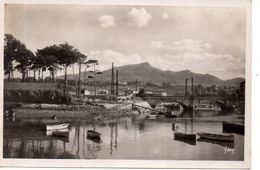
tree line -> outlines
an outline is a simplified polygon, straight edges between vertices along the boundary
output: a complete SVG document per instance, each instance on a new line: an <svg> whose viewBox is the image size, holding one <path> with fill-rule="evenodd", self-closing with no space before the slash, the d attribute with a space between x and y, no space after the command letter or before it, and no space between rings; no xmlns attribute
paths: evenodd
<svg viewBox="0 0 260 170"><path fill-rule="evenodd" d="M10 34L5 34L4 41L4 74L8 76L8 81L11 81L13 78L13 72L16 70L22 74L22 82L25 82L28 78L29 71L33 71L33 78L35 82L37 81L39 82L43 81L43 75L45 71L49 71L51 80L54 81L57 71L62 70L64 71L64 91L66 91L67 85L67 71L69 67L73 67L73 74L74 72L74 64L78 65L79 73L80 75L82 66L84 66L85 70L91 65L95 65L98 63L97 60L87 60L88 57L73 46L66 42L58 45L55 44L39 49L34 53L26 47L26 45L20 41ZM80 76L78 76L77 87L79 93L80 91ZM75 79L76 82L76 76Z"/></svg>

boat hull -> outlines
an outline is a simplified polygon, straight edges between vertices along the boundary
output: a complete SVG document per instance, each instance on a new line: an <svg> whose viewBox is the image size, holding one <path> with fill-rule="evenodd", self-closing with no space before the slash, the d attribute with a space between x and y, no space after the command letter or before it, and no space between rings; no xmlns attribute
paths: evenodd
<svg viewBox="0 0 260 170"><path fill-rule="evenodd" d="M147 119L156 119L157 117L157 115L147 115Z"/></svg>
<svg viewBox="0 0 260 170"><path fill-rule="evenodd" d="M100 136L101 134L97 132L90 130L88 130L87 133L87 138L91 138L94 139L92 138L96 139L100 139Z"/></svg>
<svg viewBox="0 0 260 170"><path fill-rule="evenodd" d="M54 130L65 129L69 127L69 124L68 123L64 123L64 124L49 125L46 125L46 129L47 131L50 130Z"/></svg>
<svg viewBox="0 0 260 170"><path fill-rule="evenodd" d="M179 141L192 145L196 145L196 134L188 134L177 132L175 133L174 134L174 140Z"/></svg>
<svg viewBox="0 0 260 170"><path fill-rule="evenodd" d="M244 135L245 131L245 129L244 124L233 123L227 122L223 122L223 132L228 133L235 133L239 134Z"/></svg>
<svg viewBox="0 0 260 170"><path fill-rule="evenodd" d="M52 136L60 137L67 138L69 137L69 132L64 132L56 131L52 133Z"/></svg>
<svg viewBox="0 0 260 170"><path fill-rule="evenodd" d="M234 140L234 135L221 135L217 134L203 133L197 133L198 136L200 136L200 138L205 139L220 141L222 141L233 142Z"/></svg>

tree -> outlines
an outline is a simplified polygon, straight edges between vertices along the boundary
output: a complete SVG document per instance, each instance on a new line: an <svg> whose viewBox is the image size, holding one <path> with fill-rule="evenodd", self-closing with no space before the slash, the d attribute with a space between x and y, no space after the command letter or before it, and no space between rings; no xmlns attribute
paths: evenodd
<svg viewBox="0 0 260 170"><path fill-rule="evenodd" d="M25 45L10 34L5 34L5 38L4 39L5 43L4 48L4 66L5 74L8 74L8 78L9 82L14 69L13 62L18 62L18 64L16 67L22 74L23 79L24 81L25 75L25 71L29 68L27 67L31 64L31 60L34 56L34 55L31 51L27 49Z"/></svg>
<svg viewBox="0 0 260 170"><path fill-rule="evenodd" d="M78 96L79 97L81 93L81 85L80 87L81 79L80 81L81 77L81 68L82 64L87 64L87 56L83 54L76 49L74 51L74 55L75 55L77 59L78 57L77 65L78 63L79 72L77 85L76 92Z"/></svg>
<svg viewBox="0 0 260 170"><path fill-rule="evenodd" d="M39 58L39 62L41 63L34 63L37 65L41 67L43 72L45 69L49 70L51 79L54 81L55 76L57 72L60 68L59 60L58 59L60 49L61 48L56 45L52 45L44 48L40 50L37 50L37 53L36 53Z"/></svg>
<svg viewBox="0 0 260 170"><path fill-rule="evenodd" d="M97 71L96 73L96 65L98 65L98 61L96 60L88 60L86 63L93 66L93 72L92 70L93 74L94 86L94 97L95 95L94 101L96 97L96 79L95 79Z"/></svg>
<svg viewBox="0 0 260 170"><path fill-rule="evenodd" d="M75 63L79 61L79 57L81 57L81 55L78 55L78 53L76 49L72 46L67 43L64 43L59 45L59 49L58 56L57 54L59 64L64 68L64 94L67 88L67 71L68 67Z"/></svg>
<svg viewBox="0 0 260 170"><path fill-rule="evenodd" d="M33 58L35 57L33 53L29 50L27 49L25 45L22 44L18 49L19 52L15 58L15 61L19 64L14 68L16 69L20 72L22 73L22 81L23 83L27 74L27 78L28 76L28 71L30 67L32 64Z"/></svg>

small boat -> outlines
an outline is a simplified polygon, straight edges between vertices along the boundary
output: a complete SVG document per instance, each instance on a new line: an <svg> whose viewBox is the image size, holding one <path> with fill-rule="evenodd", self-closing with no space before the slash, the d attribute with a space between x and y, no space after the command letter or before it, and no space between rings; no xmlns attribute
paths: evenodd
<svg viewBox="0 0 260 170"><path fill-rule="evenodd" d="M46 125L46 129L47 131L50 130L55 130L64 129L68 128L70 124L68 123L64 123L62 124L48 125Z"/></svg>
<svg viewBox="0 0 260 170"><path fill-rule="evenodd" d="M150 114L146 116L148 117L146 118L151 119L156 119L157 117L157 115L153 113Z"/></svg>
<svg viewBox="0 0 260 170"><path fill-rule="evenodd" d="M46 136L53 136L54 134L58 134L58 135L62 133L69 133L69 129L67 128L63 128L65 129L61 129L49 130L46 131Z"/></svg>
<svg viewBox="0 0 260 170"><path fill-rule="evenodd" d="M228 133L235 133L244 135L245 131L245 127L243 123L239 123L227 122L223 122L223 132Z"/></svg>
<svg viewBox="0 0 260 170"><path fill-rule="evenodd" d="M174 140L186 143L192 145L196 145L196 134L190 134L177 132L175 133L174 134Z"/></svg>
<svg viewBox="0 0 260 170"><path fill-rule="evenodd" d="M52 131L52 136L60 137L67 138L69 137L69 132L55 131L53 133Z"/></svg>
<svg viewBox="0 0 260 170"><path fill-rule="evenodd" d="M197 139L198 142L203 142L207 143L214 144L222 146L225 146L230 148L234 148L234 142L233 141L229 142L231 141L225 141L213 140L202 138Z"/></svg>
<svg viewBox="0 0 260 170"><path fill-rule="evenodd" d="M233 142L234 140L234 135L227 135L221 134L217 134L207 133L201 132L196 134L199 136L200 136L200 138L208 139L210 140L225 141Z"/></svg>
<svg viewBox="0 0 260 170"><path fill-rule="evenodd" d="M196 134L190 134L177 132L175 133L174 134L174 139L178 139L189 140L196 140Z"/></svg>
<svg viewBox="0 0 260 170"><path fill-rule="evenodd" d="M87 139L95 143L99 143L99 144L103 142L101 140L100 137L98 138L94 138L87 136Z"/></svg>
<svg viewBox="0 0 260 170"><path fill-rule="evenodd" d="M100 139L100 136L101 134L93 130L88 130L87 133L87 138L93 138L91 139L95 138Z"/></svg>

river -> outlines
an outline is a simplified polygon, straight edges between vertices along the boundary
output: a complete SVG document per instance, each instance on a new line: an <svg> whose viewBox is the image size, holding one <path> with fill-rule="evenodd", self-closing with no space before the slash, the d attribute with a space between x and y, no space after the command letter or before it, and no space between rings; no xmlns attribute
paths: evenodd
<svg viewBox="0 0 260 170"><path fill-rule="evenodd" d="M197 136L197 140L189 141L177 140L173 137L175 132L190 133L205 132L222 133L222 122L201 122L184 119L178 123L174 130L172 124L173 119L160 118L153 120L132 116L134 117L125 118L104 123L94 124L90 124L78 121L72 122L69 130L69 134L68 138L46 136L46 132L35 128L24 128L23 120L17 120L11 123L12 126L5 126L4 131L4 145L3 154L4 158L32 158L87 159L131 159L154 160L244 160L244 135L234 134L235 138L234 143L202 140ZM87 138L87 131L94 129L101 134L101 140L99 141ZM44 122L44 120L39 121Z"/></svg>

